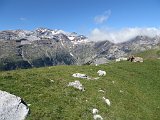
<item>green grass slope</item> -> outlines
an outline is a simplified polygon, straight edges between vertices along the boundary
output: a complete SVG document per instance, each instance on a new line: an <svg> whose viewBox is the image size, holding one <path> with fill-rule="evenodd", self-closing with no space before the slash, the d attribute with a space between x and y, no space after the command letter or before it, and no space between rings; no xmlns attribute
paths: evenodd
<svg viewBox="0 0 160 120"><path fill-rule="evenodd" d="M155 59L160 58L160 49L152 49L150 50L149 50L135 54L135 55L143 57L145 59Z"/></svg>
<svg viewBox="0 0 160 120"><path fill-rule="evenodd" d="M99 111L99 114L106 120L158 120L160 117L160 60L152 60L145 60L144 63L133 63L126 61L97 66L58 66L50 67L19 70L3 72L0 72L0 89L11 93L21 97L28 103L26 104L31 104L30 109L30 113L27 118L27 120L93 120L92 109L96 107ZM101 69L106 71L106 76L101 77L97 80L89 80L76 78L72 77L72 74L77 72L86 74L89 76L96 77L98 76L97 71ZM84 92L78 90L71 87L67 87L68 83L75 80L79 80L85 88ZM103 96L107 98L111 101L111 106L107 106L102 98ZM106 92L98 92L99 88Z"/></svg>

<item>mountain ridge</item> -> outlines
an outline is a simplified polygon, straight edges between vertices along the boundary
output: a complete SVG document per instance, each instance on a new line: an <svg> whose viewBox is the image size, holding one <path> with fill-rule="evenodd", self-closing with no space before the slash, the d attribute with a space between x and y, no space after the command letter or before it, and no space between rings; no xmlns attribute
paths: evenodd
<svg viewBox="0 0 160 120"><path fill-rule="evenodd" d="M89 41L87 37L83 35L80 35L74 32L70 33L55 29L55 30L48 29L44 28L39 28L33 31L19 30L10 30L0 31L0 69L8 70L13 69L20 68L39 67L43 66L62 65L73 65L71 64L81 65L89 62L90 61L94 61L105 57L106 61L113 60L120 57L126 57L132 54L155 48L159 49L160 43L160 36L156 36L152 38L145 36L137 36L131 40L121 43L113 43L108 40L95 42L96 41Z"/></svg>

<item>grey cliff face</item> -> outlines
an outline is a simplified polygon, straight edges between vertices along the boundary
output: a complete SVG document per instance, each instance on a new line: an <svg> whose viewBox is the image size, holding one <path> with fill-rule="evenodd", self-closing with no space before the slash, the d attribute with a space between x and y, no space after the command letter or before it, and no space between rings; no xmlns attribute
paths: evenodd
<svg viewBox="0 0 160 120"><path fill-rule="evenodd" d="M74 32L72 33L68 33L61 30L54 30L43 28L39 28L33 31L19 30L12 30L0 31L0 69L7 70L19 68L25 68L36 67L56 65L70 65L74 64L79 65L87 63L92 61L96 61L102 58L109 60L111 60L138 52L159 47L160 43L160 37L158 36L152 38L145 36L138 36L131 40L123 43L116 44L106 40L107 41L94 42L88 41L88 38L82 35L78 35L78 34Z"/></svg>
<svg viewBox="0 0 160 120"><path fill-rule="evenodd" d="M39 28L34 31L15 30L5 31L1 31L0 34L0 69L7 70L19 68L39 67L44 66L58 65L62 65L81 64L85 62L86 58L90 58L95 53L93 49L93 43L87 41L87 37L75 33L70 34L65 32L61 30L52 30L43 28Z"/></svg>

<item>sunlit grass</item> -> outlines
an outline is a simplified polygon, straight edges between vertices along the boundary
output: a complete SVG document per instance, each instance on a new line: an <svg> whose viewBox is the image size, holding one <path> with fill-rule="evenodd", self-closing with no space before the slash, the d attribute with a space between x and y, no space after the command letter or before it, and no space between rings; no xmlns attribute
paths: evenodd
<svg viewBox="0 0 160 120"><path fill-rule="evenodd" d="M59 66L39 68L27 69L11 71L0 72L0 89L9 92L18 96L22 97L27 104L31 104L30 109L30 113L27 118L27 120L92 120L93 116L91 110L96 107L99 111L99 114L106 120L158 120L160 117L159 110L160 112L160 60L145 60L144 63L132 63L127 61L97 66ZM107 75L102 77L97 80L90 80L74 78L73 79L72 74L77 72L86 74L92 77L98 77L97 71L101 69L106 71ZM83 84L85 88L84 92L77 90L71 87L67 87L68 82L79 80ZM102 98L104 96L112 102L110 107L105 104ZM99 88L105 91L104 93L98 92Z"/></svg>

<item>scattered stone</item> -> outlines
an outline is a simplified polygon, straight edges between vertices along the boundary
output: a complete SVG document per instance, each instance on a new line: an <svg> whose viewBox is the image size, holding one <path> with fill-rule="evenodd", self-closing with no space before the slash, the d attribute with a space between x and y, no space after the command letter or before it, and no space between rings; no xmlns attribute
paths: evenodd
<svg viewBox="0 0 160 120"><path fill-rule="evenodd" d="M94 120L103 120L103 117L102 119L101 115L98 114L99 110L95 108L93 108L92 112Z"/></svg>
<svg viewBox="0 0 160 120"><path fill-rule="evenodd" d="M139 57L135 57L133 61L134 62L143 62L143 58Z"/></svg>
<svg viewBox="0 0 160 120"><path fill-rule="evenodd" d="M90 80L98 80L100 78L98 77L95 78L87 76L86 74L76 73L72 75L73 77L85 79Z"/></svg>
<svg viewBox="0 0 160 120"><path fill-rule="evenodd" d="M11 94L7 92L3 91L0 90L0 120L24 120L27 115L29 111L29 109L27 105L21 98Z"/></svg>
<svg viewBox="0 0 160 120"><path fill-rule="evenodd" d="M108 106L112 105L111 104L108 98L107 100L104 96L103 99Z"/></svg>
<svg viewBox="0 0 160 120"><path fill-rule="evenodd" d="M54 80L50 79L50 82L54 82Z"/></svg>
<svg viewBox="0 0 160 120"><path fill-rule="evenodd" d="M85 89L80 82L80 81L75 80L77 81L73 82L69 82L68 86L73 86L73 87L82 91L85 91Z"/></svg>
<svg viewBox="0 0 160 120"><path fill-rule="evenodd" d="M116 81L112 81L113 85L115 82Z"/></svg>
<svg viewBox="0 0 160 120"><path fill-rule="evenodd" d="M116 62L120 62L120 58L118 58L117 57Z"/></svg>
<svg viewBox="0 0 160 120"><path fill-rule="evenodd" d="M116 62L124 61L127 61L128 58L122 57L118 58L117 57Z"/></svg>
<svg viewBox="0 0 160 120"><path fill-rule="evenodd" d="M100 75L98 76L105 76L106 74L106 72L101 70L100 69L97 73Z"/></svg>
<svg viewBox="0 0 160 120"><path fill-rule="evenodd" d="M122 89L121 91L120 89L120 93L123 93Z"/></svg>
<svg viewBox="0 0 160 120"><path fill-rule="evenodd" d="M98 109L94 108L92 111L93 115L98 114L99 110L98 112Z"/></svg>
<svg viewBox="0 0 160 120"><path fill-rule="evenodd" d="M129 59L128 57L127 61L136 62L143 62L143 58L139 57L129 56Z"/></svg>
<svg viewBox="0 0 160 120"><path fill-rule="evenodd" d="M80 78L87 79L88 77L86 74L76 73L72 75L73 77Z"/></svg>
<svg viewBox="0 0 160 120"><path fill-rule="evenodd" d="M101 117L102 116L97 114L93 116L94 120L103 120L103 118Z"/></svg>
<svg viewBox="0 0 160 120"><path fill-rule="evenodd" d="M98 90L98 92L103 92L104 93L106 91L102 90Z"/></svg>

